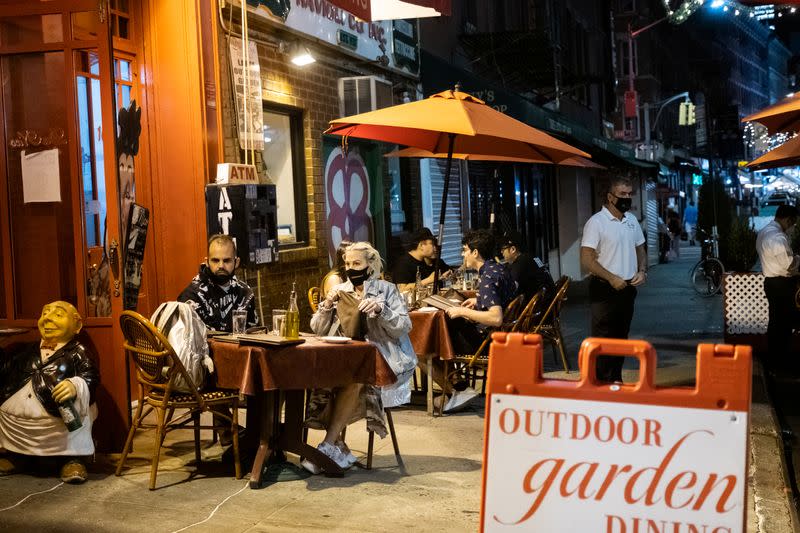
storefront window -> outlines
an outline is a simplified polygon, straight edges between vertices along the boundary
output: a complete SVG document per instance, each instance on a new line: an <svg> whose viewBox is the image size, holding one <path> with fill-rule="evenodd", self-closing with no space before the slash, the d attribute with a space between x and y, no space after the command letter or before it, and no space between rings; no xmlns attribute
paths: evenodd
<svg viewBox="0 0 800 533"><path fill-rule="evenodd" d="M280 245L289 245L307 241L307 211L305 195L306 186L303 137L302 132L302 110L270 107L265 107L263 118L264 149L261 153L264 167L270 180L277 188L277 207L278 237Z"/></svg>

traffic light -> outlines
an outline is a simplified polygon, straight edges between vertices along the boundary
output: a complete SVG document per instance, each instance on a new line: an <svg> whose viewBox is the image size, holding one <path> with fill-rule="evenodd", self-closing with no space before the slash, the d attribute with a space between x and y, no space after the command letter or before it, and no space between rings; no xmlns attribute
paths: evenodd
<svg viewBox="0 0 800 533"><path fill-rule="evenodd" d="M682 126L694 125L696 123L695 112L695 105L689 101L685 101L680 103L679 108L679 125Z"/></svg>

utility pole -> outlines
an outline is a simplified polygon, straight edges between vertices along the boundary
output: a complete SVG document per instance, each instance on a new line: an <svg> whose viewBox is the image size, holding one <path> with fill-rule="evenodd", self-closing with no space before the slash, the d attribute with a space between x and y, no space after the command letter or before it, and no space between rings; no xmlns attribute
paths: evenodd
<svg viewBox="0 0 800 533"><path fill-rule="evenodd" d="M633 40L640 35L664 21L668 17L663 17L637 30L633 30L632 25L628 23L628 90L625 96L630 95L630 98L636 98L636 94L634 81L635 77L634 66L634 51ZM638 110L638 103L634 101L634 107L636 111L637 134L637 138L641 139L641 123ZM644 133L649 137L649 130ZM645 121L649 120L646 114Z"/></svg>

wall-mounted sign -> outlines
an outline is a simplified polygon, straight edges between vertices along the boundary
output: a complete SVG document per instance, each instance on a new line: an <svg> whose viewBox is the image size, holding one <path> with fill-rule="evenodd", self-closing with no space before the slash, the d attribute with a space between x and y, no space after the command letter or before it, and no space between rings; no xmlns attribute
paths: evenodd
<svg viewBox="0 0 800 533"><path fill-rule="evenodd" d="M259 184L258 174L254 165L250 165L230 163L221 163L217 165L216 184Z"/></svg>
<svg viewBox="0 0 800 533"><path fill-rule="evenodd" d="M343 48L365 59L390 68L402 70L414 75L418 74L419 67L403 60L398 62L396 58L397 50L390 50L394 43L392 21L366 22L341 8L337 7L325 0L294 0L286 18L275 17L265 6L260 6L255 12L287 27L338 47ZM416 35L413 44L404 36L403 42L417 49L417 40ZM342 32L350 35L345 36ZM408 53L408 49L403 50Z"/></svg>
<svg viewBox="0 0 800 533"><path fill-rule="evenodd" d="M416 20L393 20L392 44L394 60L397 64L405 67L412 72L419 72L418 28Z"/></svg>
<svg viewBox="0 0 800 533"><path fill-rule="evenodd" d="M244 150L263 150L263 119L260 68L256 45L253 41L248 41L248 58L249 68L246 69L241 39L231 38L229 42L232 78L234 87L240 148Z"/></svg>
<svg viewBox="0 0 800 533"><path fill-rule="evenodd" d="M339 44L354 51L357 49L358 43L358 38L355 34L339 29L337 32L337 40Z"/></svg>

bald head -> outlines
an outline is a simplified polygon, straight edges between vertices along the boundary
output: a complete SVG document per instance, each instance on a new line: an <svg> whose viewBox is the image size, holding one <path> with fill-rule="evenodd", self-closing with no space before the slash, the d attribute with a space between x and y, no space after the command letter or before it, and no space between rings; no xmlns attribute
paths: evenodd
<svg viewBox="0 0 800 533"><path fill-rule="evenodd" d="M55 301L44 305L38 322L38 326L42 339L50 342L61 343L65 343L72 339L82 328L82 318L75 307L71 303L64 301Z"/></svg>

